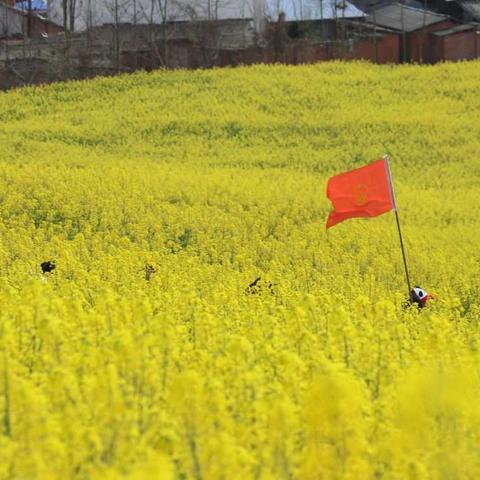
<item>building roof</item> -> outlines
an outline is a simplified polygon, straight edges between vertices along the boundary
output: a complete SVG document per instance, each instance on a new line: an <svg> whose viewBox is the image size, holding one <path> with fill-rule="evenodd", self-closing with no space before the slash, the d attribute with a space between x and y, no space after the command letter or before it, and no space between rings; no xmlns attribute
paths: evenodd
<svg viewBox="0 0 480 480"><path fill-rule="evenodd" d="M368 12L374 9L386 6L396 2L399 0L351 0L352 3L359 9L365 12ZM421 0L401 0L404 5L406 5L418 8L422 8L422 4Z"/></svg>
<svg viewBox="0 0 480 480"><path fill-rule="evenodd" d="M410 32L447 20L448 16L398 3L392 3L392 4L381 6L369 12L367 20L374 23L401 31Z"/></svg>
<svg viewBox="0 0 480 480"><path fill-rule="evenodd" d="M342 24L352 27L357 28L364 30L370 30L379 34L391 34L398 35L399 33L397 30L386 27L380 26L376 24L369 22L363 19L346 19L344 20L340 20Z"/></svg>
<svg viewBox="0 0 480 480"><path fill-rule="evenodd" d="M286 16L286 21L317 20L321 20L351 18L360 18L365 17L364 13L347 0L310 0L304 1L293 0L284 6L283 10Z"/></svg>
<svg viewBox="0 0 480 480"><path fill-rule="evenodd" d="M464 11L465 12L474 20L480 21L480 2L477 0L460 0L462 1L458 1L458 3Z"/></svg>
<svg viewBox="0 0 480 480"><path fill-rule="evenodd" d="M439 30L431 33L433 34L433 35L441 37L472 30L476 30L480 31L480 25L472 24L461 24L447 29Z"/></svg>

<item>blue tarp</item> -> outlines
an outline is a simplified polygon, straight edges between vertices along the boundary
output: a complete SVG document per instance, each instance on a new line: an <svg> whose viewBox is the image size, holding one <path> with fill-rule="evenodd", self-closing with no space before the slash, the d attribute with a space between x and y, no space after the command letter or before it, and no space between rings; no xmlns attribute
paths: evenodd
<svg viewBox="0 0 480 480"><path fill-rule="evenodd" d="M32 10L37 11L46 11L47 9L47 4L46 0L32 0ZM29 6L27 0L23 0L16 3L16 7L23 10L28 10Z"/></svg>

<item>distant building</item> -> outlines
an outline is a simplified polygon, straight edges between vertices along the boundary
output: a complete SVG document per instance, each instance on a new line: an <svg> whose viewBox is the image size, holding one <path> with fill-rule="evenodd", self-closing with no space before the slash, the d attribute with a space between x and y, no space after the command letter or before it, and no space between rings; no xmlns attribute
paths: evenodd
<svg viewBox="0 0 480 480"><path fill-rule="evenodd" d="M356 7L353 3L346 0L271 0L266 3L266 14L273 20L277 19L280 13L285 13L285 21L302 21L323 20L346 19L356 19L365 17L365 13Z"/></svg>
<svg viewBox="0 0 480 480"><path fill-rule="evenodd" d="M28 36L35 37L46 37L57 34L62 31L61 27L40 16L34 11L29 15L24 11L13 6L14 0L8 3L0 2L0 38L20 38Z"/></svg>
<svg viewBox="0 0 480 480"><path fill-rule="evenodd" d="M67 9L67 18L65 23L70 30L81 31L89 28L109 24L159 24L171 22L187 21L249 19L253 19L257 31L261 28L265 10L263 0L128 0L76 0L74 9ZM48 18L60 25L64 25L63 1L71 2L73 0L48 0Z"/></svg>
<svg viewBox="0 0 480 480"><path fill-rule="evenodd" d="M0 38L18 37L23 36L26 28L24 21L24 17L23 13L10 6L0 2Z"/></svg>
<svg viewBox="0 0 480 480"><path fill-rule="evenodd" d="M412 32L428 26L448 20L448 16L438 13L411 6L400 2L395 2L386 4L370 9L367 17L368 21L381 26L390 28L402 32Z"/></svg>
<svg viewBox="0 0 480 480"><path fill-rule="evenodd" d="M431 39L430 54L430 62L433 63L440 61L451 61L468 60L480 58L480 24L462 24L446 29L438 30L430 34Z"/></svg>
<svg viewBox="0 0 480 480"><path fill-rule="evenodd" d="M357 8L365 12L378 8L382 8L394 3L400 2L404 5L413 7L417 8L421 8L425 5L424 0L350 0Z"/></svg>

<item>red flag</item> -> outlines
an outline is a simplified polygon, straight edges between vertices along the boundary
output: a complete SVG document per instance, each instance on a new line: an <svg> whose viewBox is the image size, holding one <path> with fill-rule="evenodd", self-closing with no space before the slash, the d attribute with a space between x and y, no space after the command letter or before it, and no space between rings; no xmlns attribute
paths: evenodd
<svg viewBox="0 0 480 480"><path fill-rule="evenodd" d="M327 196L333 204L333 209L330 213L326 225L327 229L348 218L365 217L374 217L396 208L391 183L388 163L386 157L366 166L340 174L330 178L327 185Z"/></svg>

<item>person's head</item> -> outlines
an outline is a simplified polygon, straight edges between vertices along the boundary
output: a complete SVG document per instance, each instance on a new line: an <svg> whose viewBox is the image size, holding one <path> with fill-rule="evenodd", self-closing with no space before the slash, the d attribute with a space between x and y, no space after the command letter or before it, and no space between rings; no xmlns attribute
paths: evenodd
<svg viewBox="0 0 480 480"><path fill-rule="evenodd" d="M418 286L415 286L410 292L410 298L411 302L416 304L421 308L425 307L427 302L430 298L432 298L425 290Z"/></svg>
<svg viewBox="0 0 480 480"><path fill-rule="evenodd" d="M43 273L49 273L53 271L56 267L55 263L52 261L43 261L40 266L41 268Z"/></svg>

